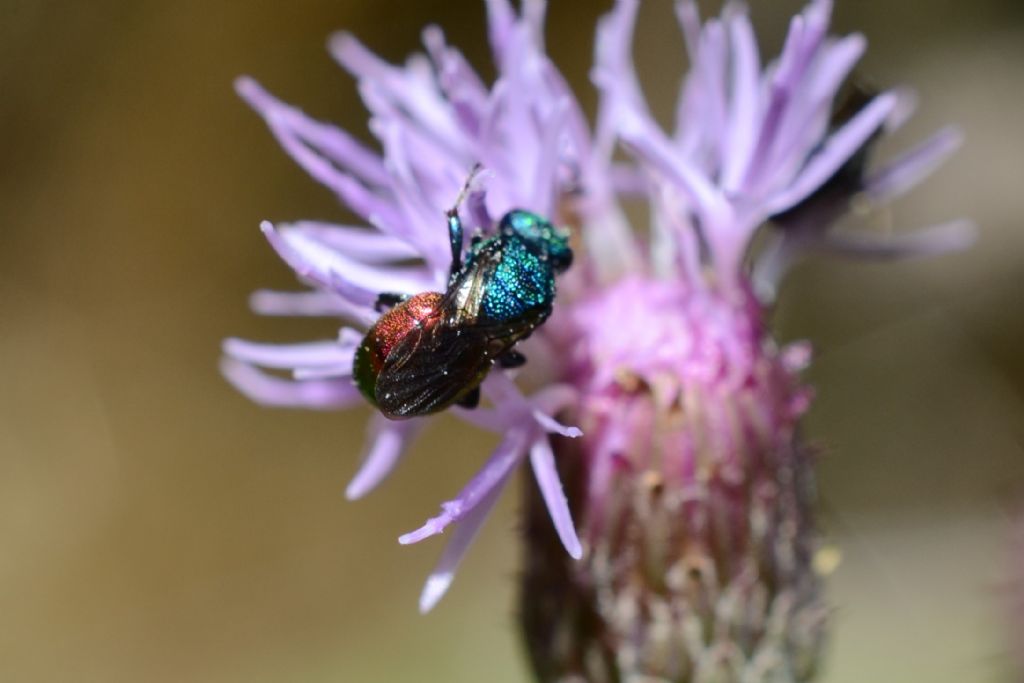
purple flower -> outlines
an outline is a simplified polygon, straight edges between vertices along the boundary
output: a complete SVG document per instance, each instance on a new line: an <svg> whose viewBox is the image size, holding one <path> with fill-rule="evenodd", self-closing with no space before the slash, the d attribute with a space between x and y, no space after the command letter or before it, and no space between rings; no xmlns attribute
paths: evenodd
<svg viewBox="0 0 1024 683"><path fill-rule="evenodd" d="M816 195L861 154L866 153L875 137L898 129L911 114L915 102L908 91L888 91L870 99L837 128L831 126L838 93L865 48L865 39L857 34L837 39L827 35L831 1L815 0L792 21L781 55L763 68L748 15L741 4L729 5L721 17L701 24L695 2L681 1L675 4L691 63L677 106L673 134L667 134L652 120L639 87L629 53L638 0L621 0L599 28L595 79L623 142L652 179L651 203L658 215L654 223L660 258L674 257L668 265L689 280L707 279L702 267L709 266L721 285L736 286L751 274L743 265L753 234L770 219L809 202L811 210L797 212L770 236L773 243L755 259L751 271L760 292L771 294L792 259L811 250L884 257L930 254L966 247L973 237L973 227L962 219L906 235L875 238L864 235L835 234L830 228L856 198L871 205L887 201L911 188L937 166L959 145L959 134L948 128L881 168L868 171L849 192L828 202Z"/></svg>
<svg viewBox="0 0 1024 683"><path fill-rule="evenodd" d="M489 32L498 71L497 81L489 88L434 26L423 32L428 55L414 55L403 68L382 62L348 34L337 35L329 42L333 56L359 80L360 92L371 114L370 126L384 150L380 156L335 127L314 120L270 95L248 77L238 80L237 90L263 117L285 150L315 179L330 189L371 228L307 222L260 226L271 245L313 291L302 292L257 292L251 303L259 313L278 315L338 315L359 327L343 327L337 339L294 345L261 344L231 338L225 342L224 375L243 393L262 404L320 409L347 408L363 401L351 380L353 355L365 328L378 317L372 305L381 290L410 293L445 290L450 258L444 218L474 164L483 164L486 177L470 191L462 217L470 228L491 229L493 217L519 206L550 216L569 188L583 182L599 187L601 163L593 158L591 135L576 100L542 49L543 4L532 1L518 17L505 1L488 2ZM504 439L477 475L423 527L399 538L401 543L414 543L456 524L455 531L423 594L420 608L427 610L443 595L459 562L516 466L527 456L548 503L552 518L569 554L579 558L581 550L551 456L548 434L577 437L580 430L558 423L552 416L573 404L575 393L569 386L551 381L527 398L507 376L494 371L482 388L495 408L454 411L473 424L502 433ZM371 421L369 445L361 467L346 491L351 500L367 494L393 469L425 420L389 421L378 415ZM543 366L543 331L532 344L534 365ZM291 380L259 368L290 370ZM413 257L422 263L403 266Z"/></svg>
<svg viewBox="0 0 1024 683"><path fill-rule="evenodd" d="M382 153L274 98L249 79L238 81L238 92L261 114L289 155L366 222L358 227L305 222L261 227L274 249L311 289L300 292L257 292L251 304L264 314L338 316L351 322L336 339L289 346L233 340L225 341L224 373L243 393L263 404L327 409L354 406L362 401L351 380L352 357L364 331L377 317L372 304L380 291L443 291L450 260L443 217L475 163L486 171L471 187L461 215L469 227L487 231L508 208L524 207L572 228L577 261L562 282L554 316L526 344L534 393L521 393L513 371L492 371L482 388L490 407L452 410L467 422L502 434L502 441L478 474L428 522L399 540L411 544L454 526L452 537L420 597L425 611L443 595L460 560L518 464L528 456L536 483L528 508L529 556L523 586L523 616L535 668L542 681L571 675L598 682L636 673L675 681L716 672L786 671L805 678L817 655L825 615L811 561L816 543L811 512L812 459L798 437L798 422L812 398L797 376L811 358L808 344L776 345L768 327L767 308L788 265L812 250L887 257L936 253L967 245L971 226L960 221L881 240L836 228L850 207L880 203L915 185L957 145L956 132L944 131L880 169L867 163L872 142L907 119L911 99L902 91L882 92L841 117L836 95L865 47L862 36L828 37L829 1L815 0L793 22L781 55L763 67L745 8L735 3L702 25L693 2L676 3L691 62L670 135L652 121L629 56L638 0L621 0L599 26L593 79L602 96L593 130L542 45L543 1L526 0L518 16L506 0L488 0L489 33L498 76L488 87L434 26L423 33L428 56L414 55L402 68L383 63L347 34L331 40L332 53L358 80ZM365 495L391 471L425 420L391 422L378 415L371 421L368 451L347 492L350 499ZM624 200L648 202L653 221L645 234L633 231L619 203ZM612 162L618 144L630 152L635 163ZM751 239L766 230L764 247L751 254ZM264 369L291 371L287 379ZM583 426L567 428L556 416Z"/></svg>

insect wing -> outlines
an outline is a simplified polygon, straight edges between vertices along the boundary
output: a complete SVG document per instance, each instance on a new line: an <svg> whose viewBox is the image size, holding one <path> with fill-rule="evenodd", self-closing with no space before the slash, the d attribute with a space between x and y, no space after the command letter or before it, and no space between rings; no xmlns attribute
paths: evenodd
<svg viewBox="0 0 1024 683"><path fill-rule="evenodd" d="M424 415L444 409L458 400L470 389L477 385L490 368L491 358L488 353L489 335L483 330L470 327L461 328L439 321L412 331L391 351L377 379L376 396L379 407L386 416L398 418Z"/></svg>

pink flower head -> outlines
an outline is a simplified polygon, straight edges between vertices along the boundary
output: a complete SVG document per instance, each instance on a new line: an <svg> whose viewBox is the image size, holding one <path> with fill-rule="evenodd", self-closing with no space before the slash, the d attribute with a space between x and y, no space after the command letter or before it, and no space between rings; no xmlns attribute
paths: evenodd
<svg viewBox="0 0 1024 683"><path fill-rule="evenodd" d="M619 482L669 462L680 500L697 501L685 511L693 534L709 515L703 505L712 489L782 522L771 506L804 516L804 500L768 489L779 468L807 467L794 444L795 425L811 398L796 377L810 356L806 344L777 349L767 330L764 306L789 262L810 248L885 255L928 253L963 246L970 231L960 222L876 244L830 229L856 194L880 202L912 186L956 146L957 134L946 130L884 168L862 172L853 161L877 135L898 127L906 117L907 99L902 92L882 92L838 126L833 113L838 90L864 48L862 37L828 38L829 1L816 0L794 21L781 56L763 68L745 8L731 3L721 17L702 24L691 1L676 4L692 64L677 109L675 133L664 133L650 115L631 64L630 47L638 0L620 0L598 28L594 80L602 95L593 132L565 81L543 52L544 1L525 0L518 15L506 0L487 0L489 34L498 79L488 87L436 26L424 31L425 50L399 67L385 63L347 34L331 39L331 54L357 78L381 152L370 150L344 132L278 100L246 77L236 83L240 95L260 114L289 155L363 220L359 227L311 222L261 226L270 244L309 289L299 292L256 292L251 306L262 314L336 316L352 323L332 339L288 346L227 339L222 372L243 394L264 405L325 409L349 408L363 401L351 378L353 356L365 330L379 317L372 304L381 291L444 291L450 257L444 218L474 164L484 168L460 210L467 227L487 232L504 212L518 206L572 226L577 260L568 274L552 319L529 340L530 365L539 369L539 387L529 396L518 390L513 371L492 370L482 389L491 407L452 410L467 422L501 434L503 439L477 475L434 517L399 541L410 544L454 527L451 538L421 596L420 609L429 610L446 591L459 562L518 464L528 458L554 533L572 558L592 559L621 548L600 536L615 520ZM377 414L371 421L367 452L346 493L353 500L367 494L393 469L426 420L391 422ZM579 437L583 432L556 421L558 414L573 416L588 432L581 441L587 488L581 544L556 467L560 442L550 436ZM648 201L653 219L649 238L632 231L620 205L620 194ZM749 509L737 508L729 519L740 551L747 549ZM752 235L764 225L774 225L768 248L747 260ZM636 164L612 164L618 143L633 155ZM838 174L853 169L855 180L830 193ZM654 447L668 450L664 460L650 457ZM749 481L765 485L748 496ZM287 379L266 370L289 370ZM795 528L810 529L803 516Z"/></svg>

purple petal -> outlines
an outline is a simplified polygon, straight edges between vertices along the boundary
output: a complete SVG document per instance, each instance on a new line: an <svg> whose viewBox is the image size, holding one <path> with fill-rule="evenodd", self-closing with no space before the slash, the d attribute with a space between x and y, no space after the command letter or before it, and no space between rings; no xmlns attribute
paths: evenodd
<svg viewBox="0 0 1024 683"><path fill-rule="evenodd" d="M539 488L560 539L571 557L579 560L582 556L582 548L576 532L561 481L555 465L553 452L546 436L542 436L531 445L530 458L535 477Z"/></svg>
<svg viewBox="0 0 1024 683"><path fill-rule="evenodd" d="M962 143L962 134L956 128L945 128L915 148L899 157L871 175L865 182L865 190L873 200L880 202L891 200L919 183L945 161Z"/></svg>
<svg viewBox="0 0 1024 683"><path fill-rule="evenodd" d="M544 25L547 6L546 0L522 0L521 7L522 22L529 30L530 39L532 39L534 48L539 51L544 51L543 38Z"/></svg>
<svg viewBox="0 0 1024 683"><path fill-rule="evenodd" d="M918 95L914 89L904 86L893 89L893 92L897 98L897 103L893 110L890 114L885 123L885 132L892 133L900 129L912 116L917 109L918 103Z"/></svg>
<svg viewBox="0 0 1024 683"><path fill-rule="evenodd" d="M528 398L522 396L515 384L503 373L493 372L482 386L483 393L495 404L502 407L493 409L479 408L471 410L456 407L452 410L462 419L473 425L489 431L504 433L517 426L533 421L545 431L570 438L579 438L583 432L576 427L563 425L551 416L572 405L578 400L578 392L570 386L563 384L550 385Z"/></svg>
<svg viewBox="0 0 1024 683"><path fill-rule="evenodd" d="M634 0L619 0L611 12L601 17L598 23L595 44L594 66L591 71L591 80L601 93L600 103L593 146L595 155L606 163L611 162L617 135L617 120L620 108L647 110L631 59L631 44L639 3Z"/></svg>
<svg viewBox="0 0 1024 683"><path fill-rule="evenodd" d="M707 22L702 32L698 59L694 66L701 79L701 112L703 120L703 127L712 146L709 152L714 155L710 171L716 174L724 152L723 148L728 138L726 126L727 120L726 84L727 80L727 39L721 20L714 19Z"/></svg>
<svg viewBox="0 0 1024 683"><path fill-rule="evenodd" d="M540 410L534 410L532 414L534 418L546 432L554 433L569 438L580 438L584 433L577 427L564 425Z"/></svg>
<svg viewBox="0 0 1024 683"><path fill-rule="evenodd" d="M310 342L295 344L273 344L257 343L235 338L229 338L223 342L223 349L226 354L240 361L270 368L283 368L312 367L336 364L346 364L350 367L356 345L342 345L335 341Z"/></svg>
<svg viewBox="0 0 1024 683"><path fill-rule="evenodd" d="M322 410L347 408L359 403L363 398L350 380L293 381L271 375L243 362L230 358L224 358L221 363L221 372L236 389L255 402L268 406L281 407L293 407Z"/></svg>
<svg viewBox="0 0 1024 683"><path fill-rule="evenodd" d="M282 224L277 227L283 231L294 231L335 250L341 251L348 257L367 263L383 263L417 258L420 254L415 248L405 241L377 231L355 226L348 226L316 221L300 221L293 223Z"/></svg>
<svg viewBox="0 0 1024 683"><path fill-rule="evenodd" d="M467 107L467 111L480 112L486 105L488 90L485 84L459 51L446 43L443 31L437 25L427 26L423 33L423 42L436 65L438 72L439 83L448 98L454 102L461 102Z"/></svg>
<svg viewBox="0 0 1024 683"><path fill-rule="evenodd" d="M541 133L540 155L536 162L531 197L535 200L530 204L533 210L542 215L551 215L555 199L556 177L562 151L560 145L569 110L569 101L561 100L556 103L554 111L545 123L544 129Z"/></svg>
<svg viewBox="0 0 1024 683"><path fill-rule="evenodd" d="M298 231L285 229L277 230L268 222L263 222L261 229L281 257L301 276L333 291L357 304L371 304L379 292L386 291L413 293L429 290L437 284L423 267L373 266L353 260Z"/></svg>
<svg viewBox="0 0 1024 683"><path fill-rule="evenodd" d="M499 498L502 487L498 486L493 489L470 511L466 515L456 527L437 564L427 580L421 593L419 607L421 613L427 613L437 604L447 591L454 577L455 572L468 549Z"/></svg>
<svg viewBox="0 0 1024 683"><path fill-rule="evenodd" d="M852 34L837 40L823 51L819 63L815 65L814 72L808 85L808 94L816 101L830 101L866 50L867 42L862 34Z"/></svg>
<svg viewBox="0 0 1024 683"><path fill-rule="evenodd" d="M406 452L407 445L418 435L425 423L423 419L415 419L399 421L388 420L377 413L372 419L368 432L368 445L359 469L347 487L345 493L347 499L354 500L361 498L372 490L387 477Z"/></svg>
<svg viewBox="0 0 1024 683"><path fill-rule="evenodd" d="M271 130L288 154L313 178L333 191L342 202L367 221L388 232L400 230L404 227L403 219L394 209L386 196L379 195L354 178L338 171L335 166L317 154L278 122L273 120L269 122Z"/></svg>
<svg viewBox="0 0 1024 683"><path fill-rule="evenodd" d="M476 427L489 431L500 433L504 433L507 429L510 420L507 412L496 409L481 408L469 409L454 406L451 409L459 418Z"/></svg>
<svg viewBox="0 0 1024 683"><path fill-rule="evenodd" d="M270 290L258 290L251 295L249 302L251 308L258 314L273 316L304 316L325 317L338 316L347 317L366 326L371 325L380 315L369 306L358 306L331 293L320 291L294 292L282 292Z"/></svg>
<svg viewBox="0 0 1024 683"><path fill-rule="evenodd" d="M707 177L698 169L675 153L672 144L656 126L636 112L620 116L620 133L624 142L638 155L656 171L679 187L698 213L705 219L723 212L725 200Z"/></svg>
<svg viewBox="0 0 1024 683"><path fill-rule="evenodd" d="M401 110L407 124L437 137L449 150L464 150L465 138L455 126L450 105L443 97L437 86L433 69L428 60L422 55L412 55L401 69L389 64L374 54L352 35L342 32L332 36L328 42L330 52L342 66L360 80L360 91L367 105L375 115L388 115ZM366 98L366 93L373 93L374 97Z"/></svg>
<svg viewBox="0 0 1024 683"><path fill-rule="evenodd" d="M475 228L488 229L496 222L492 218L486 206L486 193L481 191L471 191L466 200L466 210L470 218L470 226Z"/></svg>
<svg viewBox="0 0 1024 683"><path fill-rule="evenodd" d="M822 50L803 83L793 94L794 100L779 136L780 141L775 150L775 157L778 163L784 163L787 173L796 172L801 164L826 134L836 93L866 48L866 42L862 35L854 34L839 40Z"/></svg>
<svg viewBox="0 0 1024 683"><path fill-rule="evenodd" d="M572 154L572 161L576 163L585 163L583 157L590 156L591 141L590 128L587 118L575 96L574 92L559 70L550 61L545 59L540 65L541 74L544 82L550 92L551 101L558 102L565 102L568 108L565 133L571 144Z"/></svg>
<svg viewBox="0 0 1024 683"><path fill-rule="evenodd" d="M362 332L347 327L341 329L336 343L338 347L347 350L346 354L333 362L311 366L298 366L293 372L293 377L298 380L319 379L338 377L353 377L353 361L356 349L361 343L364 336Z"/></svg>
<svg viewBox="0 0 1024 683"><path fill-rule="evenodd" d="M812 243L808 247L819 251L836 253L846 256L857 256L876 259L891 259L930 256L966 249L974 243L976 236L976 227L971 221L958 220L913 231L909 233L878 237L863 233L852 233L839 235L831 234L819 242Z"/></svg>
<svg viewBox="0 0 1024 683"><path fill-rule="evenodd" d="M832 12L832 0L813 0L802 13L806 21L805 25L804 42L799 58L805 63L810 62L815 52L819 50L827 34L828 27Z"/></svg>
<svg viewBox="0 0 1024 683"><path fill-rule="evenodd" d="M352 362L338 364L312 367L300 367L295 369L292 373L293 378L297 380L315 380L335 378L351 378L352 374Z"/></svg>
<svg viewBox="0 0 1024 683"><path fill-rule="evenodd" d="M510 424L529 412L529 407L526 399L519 388L507 373L499 372L490 374L481 386L484 395L490 399L492 403L511 417L505 424Z"/></svg>
<svg viewBox="0 0 1024 683"><path fill-rule="evenodd" d="M505 56L510 36L515 26L516 16L509 0L486 0L489 39L493 52L495 63L501 69L506 61Z"/></svg>
<svg viewBox="0 0 1024 683"><path fill-rule="evenodd" d="M260 227L265 236L278 254L302 279L333 292L357 306L369 306L375 301L378 290L376 291L361 287L342 278L334 271L324 266L320 259L312 260L306 255L295 249L268 221L264 221Z"/></svg>
<svg viewBox="0 0 1024 683"><path fill-rule="evenodd" d="M826 140L821 150L811 158L789 187L771 199L764 210L767 215L776 214L794 206L815 191L874 135L896 104L896 99L890 92L875 98L847 123Z"/></svg>
<svg viewBox="0 0 1024 683"><path fill-rule="evenodd" d="M732 47L732 85L729 130L726 143L722 184L727 193L738 189L753 151L755 140L756 125L760 112L760 60L755 36L747 12L742 10L728 22L729 37Z"/></svg>
<svg viewBox="0 0 1024 683"><path fill-rule="evenodd" d="M699 8L694 0L678 0L675 4L675 10L678 22L682 30L685 43L689 57L692 62L696 61L700 41L701 23Z"/></svg>
<svg viewBox="0 0 1024 683"><path fill-rule="evenodd" d="M749 192L765 193L770 187L787 184L789 173L796 170L807 150L802 151L798 141L816 141L818 136L809 134L814 129L807 124L805 99L808 88L804 81L824 41L831 9L831 2L820 0L811 3L802 13L792 19L782 52L773 68L769 68L770 78L769 93L757 136L758 142L742 185Z"/></svg>
<svg viewBox="0 0 1024 683"><path fill-rule="evenodd" d="M421 225L443 225L438 217L453 203L471 165L456 155L452 155L438 148L434 142L406 125L394 121L381 124L379 133L387 151L390 168L392 172L395 200L405 215L414 218ZM424 245L445 246L441 251L445 259L449 258L445 230L429 231L425 239L421 237L420 242Z"/></svg>
<svg viewBox="0 0 1024 683"><path fill-rule="evenodd" d="M270 94L252 78L242 77L235 81L236 92L269 123L276 123L280 132L290 139L300 140L335 164L347 170L368 183L386 186L388 179L381 158L343 131L333 126L309 118L298 109L282 102Z"/></svg>
<svg viewBox="0 0 1024 683"><path fill-rule="evenodd" d="M781 54L775 63L770 81L768 99L763 111L757 133L757 142L745 175L742 185L746 189L756 188L765 182L761 175L768 167L772 151L778 144L779 130L785 117L790 100L800 73L796 60L801 47L805 31L804 16L798 15L792 18Z"/></svg>
<svg viewBox="0 0 1024 683"><path fill-rule="evenodd" d="M526 433L523 428L511 430L481 470L475 475L454 500L442 504L442 513L426 522L422 527L399 538L399 542L404 545L415 543L433 535L441 533L449 524L459 521L484 500L488 494L502 487L511 472L521 459L526 443Z"/></svg>
<svg viewBox="0 0 1024 683"><path fill-rule="evenodd" d="M345 173L314 144L301 136L292 119L299 114L290 110L283 104L276 108L257 97L258 86L251 80L243 79L238 86L247 97L255 97L254 102L271 107L266 112L265 119L272 132L287 153L315 179L336 193L340 199L354 211L377 227L389 232L403 229L405 224L386 198L369 189L363 182Z"/></svg>

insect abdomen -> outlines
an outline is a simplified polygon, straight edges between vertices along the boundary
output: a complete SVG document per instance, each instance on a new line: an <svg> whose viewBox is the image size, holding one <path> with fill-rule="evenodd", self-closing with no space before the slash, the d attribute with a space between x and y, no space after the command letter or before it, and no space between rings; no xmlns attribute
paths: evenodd
<svg viewBox="0 0 1024 683"><path fill-rule="evenodd" d="M376 391L377 379L390 353L408 334L412 329L424 325L427 320L439 313L444 295L434 292L425 292L414 296L396 306L382 315L368 331L355 355L353 363L353 379L358 389L373 405L377 406Z"/></svg>

